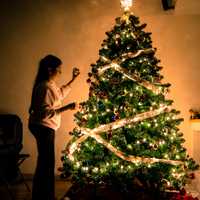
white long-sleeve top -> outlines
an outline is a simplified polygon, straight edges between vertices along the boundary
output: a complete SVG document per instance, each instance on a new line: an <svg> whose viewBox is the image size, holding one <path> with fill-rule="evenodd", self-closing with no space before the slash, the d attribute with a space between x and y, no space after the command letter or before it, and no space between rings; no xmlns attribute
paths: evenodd
<svg viewBox="0 0 200 200"><path fill-rule="evenodd" d="M61 114L56 113L55 110L61 107L62 105L62 101L67 95L71 89L71 87L69 86L63 86L59 88L54 81L50 80L51 81L44 81L39 84L38 85L35 89L33 93L33 100L32 105L33 113L32 111L29 117L29 123L32 124L40 124L53 129L56 130L60 127L61 119Z"/></svg>

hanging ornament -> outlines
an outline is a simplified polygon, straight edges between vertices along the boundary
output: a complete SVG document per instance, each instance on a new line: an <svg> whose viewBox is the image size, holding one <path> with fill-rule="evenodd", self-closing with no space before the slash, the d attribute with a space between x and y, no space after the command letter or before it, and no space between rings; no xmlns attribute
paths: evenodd
<svg viewBox="0 0 200 200"><path fill-rule="evenodd" d="M120 119L120 115L117 111L115 114L115 120L116 120Z"/></svg>
<svg viewBox="0 0 200 200"><path fill-rule="evenodd" d="M93 91L89 91L89 97L92 97L93 95Z"/></svg>
<svg viewBox="0 0 200 200"><path fill-rule="evenodd" d="M161 81L162 77L160 76L158 76L154 78L154 82L161 83Z"/></svg>
<svg viewBox="0 0 200 200"><path fill-rule="evenodd" d="M107 93L104 91L100 91L99 93L98 91L98 96L103 99L106 99L107 97Z"/></svg>
<svg viewBox="0 0 200 200"><path fill-rule="evenodd" d="M90 71L88 74L89 77L92 77L92 73Z"/></svg>
<svg viewBox="0 0 200 200"><path fill-rule="evenodd" d="M87 119L83 118L82 117L80 124L81 122L80 126L82 126L82 127L86 125L87 123Z"/></svg>
<svg viewBox="0 0 200 200"><path fill-rule="evenodd" d="M116 121L116 115L113 115L111 119L112 119L112 122Z"/></svg>
<svg viewBox="0 0 200 200"><path fill-rule="evenodd" d="M111 140L112 136L112 132L111 128L108 132L108 140Z"/></svg>
<svg viewBox="0 0 200 200"><path fill-rule="evenodd" d="M72 133L70 130L69 135L73 135L73 131Z"/></svg>
<svg viewBox="0 0 200 200"><path fill-rule="evenodd" d="M91 79L89 77L87 80L87 83L91 83Z"/></svg>
<svg viewBox="0 0 200 200"><path fill-rule="evenodd" d="M190 173L189 175L188 173L188 177L191 179L194 179L195 178L195 174L194 173Z"/></svg>
<svg viewBox="0 0 200 200"><path fill-rule="evenodd" d="M116 85L120 84L120 79L115 77L113 77L110 81L111 84Z"/></svg>
<svg viewBox="0 0 200 200"><path fill-rule="evenodd" d="M94 95L92 94L95 94L95 91L93 87L91 86L89 89L89 95L90 97Z"/></svg>
<svg viewBox="0 0 200 200"><path fill-rule="evenodd" d="M148 98L146 94L144 94L140 96L140 101L144 102L143 101Z"/></svg>

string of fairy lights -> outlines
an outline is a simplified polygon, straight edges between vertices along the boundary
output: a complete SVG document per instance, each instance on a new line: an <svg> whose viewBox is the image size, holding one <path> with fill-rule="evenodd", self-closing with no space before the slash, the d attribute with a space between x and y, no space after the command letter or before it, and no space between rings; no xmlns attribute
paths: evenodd
<svg viewBox="0 0 200 200"><path fill-rule="evenodd" d="M135 118L135 116L128 119L124 119L118 120L115 122L110 123L103 125L100 126L94 129L78 128L79 131L85 135L87 135L87 137L83 136L78 140L71 145L69 149L69 156L71 160L74 160L73 154L75 150L76 150L78 145L81 143L91 135L94 137L98 134L104 132L111 130L113 130L122 127L126 125L128 125L132 123L136 123L137 122L145 119L148 118L155 116L159 114L165 110L167 109L167 107L163 105L162 106L159 110L152 111L144 113L138 114Z"/></svg>
<svg viewBox="0 0 200 200"><path fill-rule="evenodd" d="M71 161L75 162L75 167L78 168L82 167L82 170L86 172L89 170L89 166L81 166L81 161L77 161L74 156L75 151L79 151L82 143L89 137L91 137L104 146L112 152L118 157L124 160L135 164L136 166L142 163L146 163L149 168L153 163L161 162L173 165L178 165L183 166L183 162L178 160L179 159L178 154L176 157L177 160L170 160L166 153L165 159L152 158L148 157L142 157L130 155L126 155L101 137L100 134L103 132L108 132L115 129L126 126L126 125L131 126L132 124L140 122L146 119L152 118L156 116L166 112L170 112L171 108L166 105L162 104L156 109L150 108L150 111L145 112L132 117L127 118L118 120L114 122L99 126L93 129L78 127L77 129L80 134L80 137L76 141L72 142L68 148L68 157ZM134 74L129 74L127 70L126 70L120 66L120 58L122 61L128 58L135 58L143 54L148 54L156 51L154 50L156 49L151 48L147 49L139 50L136 52L129 52L124 54L117 60L112 61L105 57L101 56L101 59L107 63L109 63L97 70L100 77L107 69L112 69L121 73L125 77L136 82L140 85L150 90L156 94L159 94L163 91L161 86L156 83L152 83L142 79L138 76ZM125 12L129 11L132 5L132 0L121 0L121 6ZM104 166L98 167L94 167L92 170L93 173L103 173L106 169L111 164L107 162ZM179 170L178 172L176 168L172 168L171 175L177 179L181 179L185 174ZM128 22L128 17L125 15L123 15L123 19L124 19ZM171 182L163 179L169 187ZM120 161L116 161L113 165L118 165ZM165 141L160 141L159 144L161 145L165 143ZM124 166L122 164L119 169L123 170ZM132 165L128 165L128 169L132 169ZM175 136L171 136L172 141ZM137 141L139 145L141 141Z"/></svg>
<svg viewBox="0 0 200 200"><path fill-rule="evenodd" d="M126 125L129 125L133 123L136 123L145 119L154 117L160 114L169 110L169 107L167 106L162 105L160 108L155 110L139 114L136 116L126 119L118 120L115 122L109 123L105 125L102 125L94 129L82 128L78 128L77 130L81 132L83 135L70 146L69 151L69 155L70 160L74 161L74 158L73 153L79 148L80 144L84 141L89 137L93 137L96 141L100 143L106 147L116 155L124 160L134 163L142 162L151 164L156 162L160 162L177 165L177 164L181 164L182 162L174 160L161 159L153 158L145 158L134 156L124 156L123 152L122 152L118 150L99 136L100 133L104 132L108 132L109 130L113 130L122 127Z"/></svg>
<svg viewBox="0 0 200 200"><path fill-rule="evenodd" d="M150 90L156 94L158 94L162 92L162 88L159 83L153 84L148 81L144 80L142 80L138 75L134 74L129 74L126 69L122 68L120 65L119 59L114 61L112 61L107 58L103 56L102 55L101 59L107 62L109 62L109 64L104 66L98 70L98 74L101 75L107 70L109 69L113 69L123 74L124 76L125 77L131 80L135 81L142 86ZM123 60L123 59L132 58L134 58L142 54L146 54L154 52L154 49L150 48L149 49L139 50L135 53L129 52L122 55L122 62Z"/></svg>

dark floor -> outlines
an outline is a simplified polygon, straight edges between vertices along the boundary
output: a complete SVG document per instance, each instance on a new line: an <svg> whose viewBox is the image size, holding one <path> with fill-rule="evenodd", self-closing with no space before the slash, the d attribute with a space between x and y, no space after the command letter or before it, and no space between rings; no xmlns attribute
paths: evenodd
<svg viewBox="0 0 200 200"><path fill-rule="evenodd" d="M28 191L27 188L24 183L15 183L10 186L10 192L9 192L5 186L1 184L0 187L0 200L12 200L12 199L10 194L11 191L13 195L15 200L31 200L31 192ZM58 199L58 200L62 198L71 186L70 182L58 179L57 181L56 179L55 189L56 187L56 196ZM32 181L29 179L30 180L26 180L26 182L31 190L32 185Z"/></svg>
<svg viewBox="0 0 200 200"><path fill-rule="evenodd" d="M94 197L94 188L89 186L87 186L83 189L79 189L81 188L74 186L73 187L69 181L60 179L58 178L56 181L55 185L56 193L56 199L60 200L67 195L68 196L69 196L71 200L112 200L110 199L117 200L155 200L155 198L153 198L148 195L148 196L143 193L137 193L133 195L133 194L128 198L124 196L118 191L109 190L104 188L100 188L96 190L95 190L98 195ZM0 200L26 200L31 200L31 192L27 190L27 189L26 185L22 182L10 185L10 192L8 190L5 186L1 184L0 187ZM26 183L31 190L32 185L32 181L33 180L30 179L26 180ZM71 191L77 191L75 194L77 195L71 195L74 193ZM11 194L9 193L13 193L14 198L12 199ZM156 200L158 200L157 197Z"/></svg>
<svg viewBox="0 0 200 200"><path fill-rule="evenodd" d="M97 196L93 197L94 190L95 189L87 186L83 189L79 190L81 188L73 185L70 183L72 182L58 178L57 177L55 185L56 193L56 199L60 200L67 195L67 196L71 197L73 196L74 197L69 199L74 200L113 200L164 200L168 200L172 198L156 198L152 196L147 193L137 190L137 192L132 191L132 192L129 197L126 197L122 195L119 191L111 189L112 190L110 190L106 188L98 188L96 191ZM2 184L0 184L0 200L27 200L31 200L31 191L28 191L26 185L22 182L18 183L15 183L10 186L10 191ZM32 180L29 178L25 180L25 181L29 188L31 189L32 185ZM11 197L11 193L13 194L14 198L12 199ZM72 192L77 191L76 194ZM73 194L72 196L70 195Z"/></svg>

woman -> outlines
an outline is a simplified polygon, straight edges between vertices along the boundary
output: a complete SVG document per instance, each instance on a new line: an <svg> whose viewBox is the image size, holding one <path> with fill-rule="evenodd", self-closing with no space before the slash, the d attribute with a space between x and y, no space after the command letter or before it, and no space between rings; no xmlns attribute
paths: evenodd
<svg viewBox="0 0 200 200"><path fill-rule="evenodd" d="M64 107L61 107L61 102L66 96L69 93L71 84L79 74L79 70L76 68L74 68L73 73L72 80L60 88L56 84L56 80L60 77L62 61L57 57L53 55L48 55L40 61L38 71L33 88L32 95L31 103L29 111L29 129L36 139L37 145L38 154L36 170L33 178L32 195L32 200L54 200L55 198L54 178L55 158L54 145L55 131L60 127L60 123L61 119L60 113L67 109L75 109L75 103L72 103Z"/></svg>

